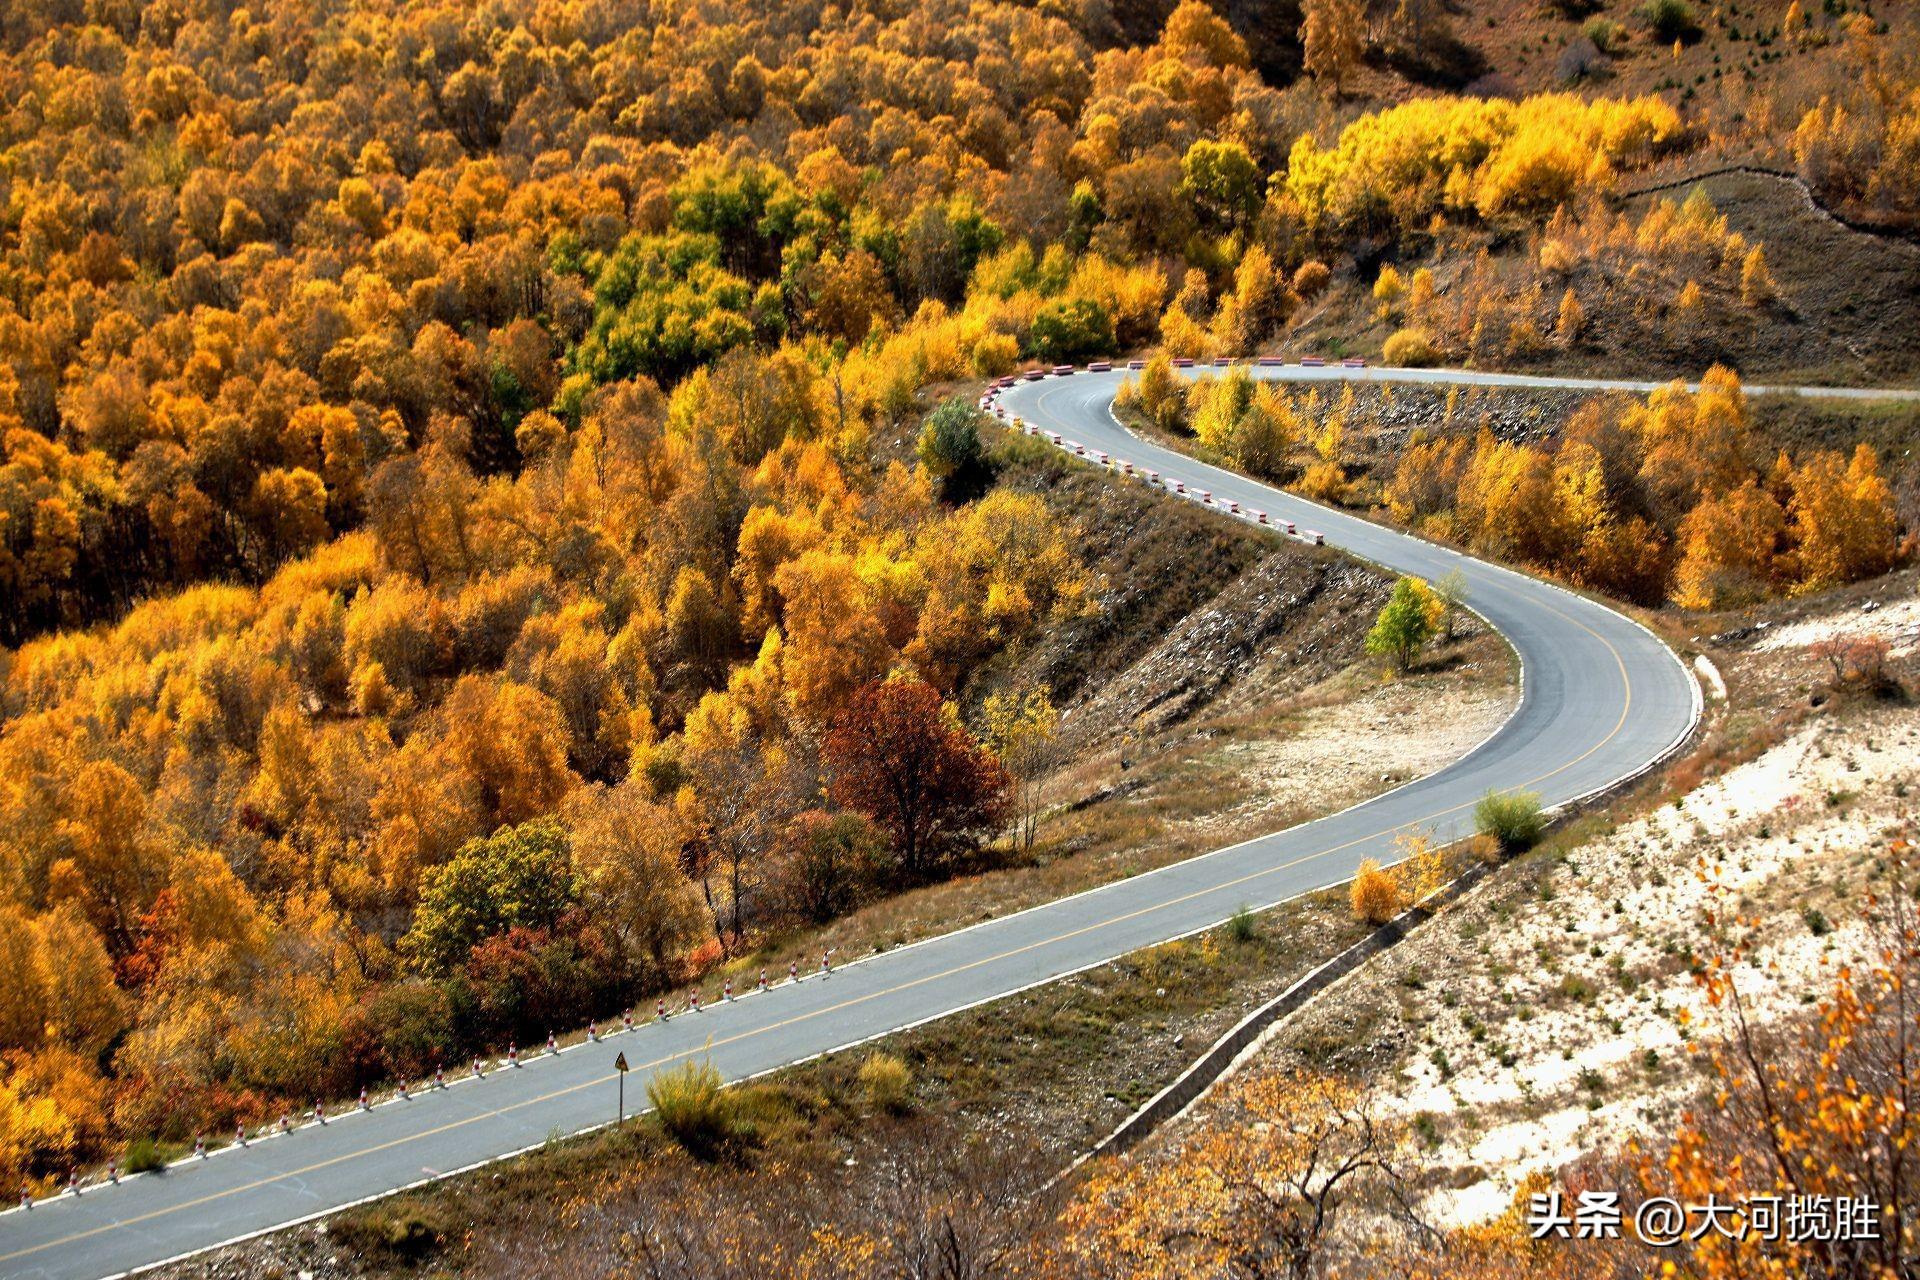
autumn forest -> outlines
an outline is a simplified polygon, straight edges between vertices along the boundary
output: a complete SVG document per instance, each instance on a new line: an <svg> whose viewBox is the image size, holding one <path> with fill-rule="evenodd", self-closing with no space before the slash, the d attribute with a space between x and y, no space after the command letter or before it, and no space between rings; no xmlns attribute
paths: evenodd
<svg viewBox="0 0 1920 1280"><path fill-rule="evenodd" d="M1795 15L1779 39L1821 70L1820 94L1751 91L1737 120L1649 86L1447 78L1454 16L1429 0L1274 4L1282 54L1201 0L1148 11L1100 1L755 2L27 0L0 6L0 982L0 1187L48 1187L139 1142L179 1144L612 1018L719 967L770 954L862 904L991 867L1033 840L1029 800L1063 710L1044 688L1004 688L1005 665L1050 629L1099 614L1106 593L1072 517L1039 492L995 483L1005 444L971 407L981 381L1035 365L1139 354L1122 412L1192 449L1308 494L1652 609L1713 610L1828 589L1887 572L1911 552L1891 461L1859 441L1778 441L1741 385L1747 338L1782 308L1768 253L1696 191L1624 206L1635 183L1760 146L1850 220L1894 230L1920 222L1920 46L1844 5ZM1529 368L1601 354L1623 325L1652 334L1649 374L1705 384L1587 400L1554 432L1521 439L1458 403L1384 464L1357 447L1381 405L1222 376L1184 382L1170 359L1280 351L1331 307L1383 333L1387 363ZM1422 89L1381 91L1389 65Z"/></svg>

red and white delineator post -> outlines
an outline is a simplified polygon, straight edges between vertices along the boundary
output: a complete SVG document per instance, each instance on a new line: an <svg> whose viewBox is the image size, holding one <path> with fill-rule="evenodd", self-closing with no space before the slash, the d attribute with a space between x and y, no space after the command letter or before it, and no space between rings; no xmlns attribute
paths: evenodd
<svg viewBox="0 0 1920 1280"><path fill-rule="evenodd" d="M547 1045L549 1054L554 1054L558 1052L557 1040L554 1034L550 1032L547 1041Z"/></svg>
<svg viewBox="0 0 1920 1280"><path fill-rule="evenodd" d="M517 1050L517 1046L510 1044L507 1057L511 1067L518 1068L520 1065L519 1056Z"/></svg>
<svg viewBox="0 0 1920 1280"><path fill-rule="evenodd" d="M768 982L766 972L763 967L759 972L758 989L763 992L768 989Z"/></svg>
<svg viewBox="0 0 1920 1280"><path fill-rule="evenodd" d="M633 1030L634 1024L631 1009L628 1009L623 1012L624 1030L630 1032Z"/></svg>
<svg viewBox="0 0 1920 1280"><path fill-rule="evenodd" d="M790 982L797 982L799 979L797 968L797 960L791 960L790 967L789 978Z"/></svg>
<svg viewBox="0 0 1920 1280"><path fill-rule="evenodd" d="M194 1154L196 1158L203 1159L207 1158L207 1153L204 1138L196 1134Z"/></svg>
<svg viewBox="0 0 1920 1280"><path fill-rule="evenodd" d="M482 1078L484 1074L480 1057L475 1057L472 1064L472 1073L475 1078Z"/></svg>
<svg viewBox="0 0 1920 1280"><path fill-rule="evenodd" d="M359 1095L359 1106L362 1111L370 1110L370 1103L367 1089L363 1085Z"/></svg>

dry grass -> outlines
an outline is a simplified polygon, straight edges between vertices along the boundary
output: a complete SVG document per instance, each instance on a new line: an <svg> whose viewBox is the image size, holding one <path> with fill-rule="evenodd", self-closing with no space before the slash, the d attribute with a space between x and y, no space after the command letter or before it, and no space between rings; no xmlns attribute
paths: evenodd
<svg viewBox="0 0 1920 1280"><path fill-rule="evenodd" d="M742 1135L737 1098L727 1093L721 1072L709 1062L690 1060L654 1075L647 1083L647 1094L654 1118L664 1132L697 1158L712 1160Z"/></svg>
<svg viewBox="0 0 1920 1280"><path fill-rule="evenodd" d="M912 1072L906 1061L894 1054L877 1051L868 1055L859 1070L858 1077L869 1104L878 1110L901 1115L912 1107Z"/></svg>

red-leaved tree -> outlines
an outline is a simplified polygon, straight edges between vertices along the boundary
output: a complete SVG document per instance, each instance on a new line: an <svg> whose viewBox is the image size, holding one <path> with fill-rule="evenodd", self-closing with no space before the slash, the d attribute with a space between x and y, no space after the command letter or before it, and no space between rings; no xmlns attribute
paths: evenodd
<svg viewBox="0 0 1920 1280"><path fill-rule="evenodd" d="M886 831L902 877L912 881L927 877L1004 825L1011 781L998 760L944 713L938 691L916 678L893 678L869 683L854 693L828 733L824 750L834 802L867 815Z"/></svg>

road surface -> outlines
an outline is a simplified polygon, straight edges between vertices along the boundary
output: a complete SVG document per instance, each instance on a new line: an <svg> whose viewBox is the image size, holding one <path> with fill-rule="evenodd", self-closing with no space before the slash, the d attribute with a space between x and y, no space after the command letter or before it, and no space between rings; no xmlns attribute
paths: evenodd
<svg viewBox="0 0 1920 1280"><path fill-rule="evenodd" d="M97 1280L292 1224L606 1123L614 1117L616 1052L632 1063L627 1102L641 1100L649 1074L692 1057L707 1057L730 1079L746 1078L990 1001L1221 922L1243 907L1260 908L1349 879L1362 858L1395 859L1395 837L1418 829L1444 840L1469 832L1474 803L1491 788L1536 790L1550 805L1572 801L1641 771L1687 736L1698 715L1698 686L1674 655L1641 626L1596 601L1299 499L1134 439L1114 422L1108 407L1122 375L1081 373L1008 388L1002 407L1076 441L1323 533L1327 543L1399 572L1437 578L1457 568L1467 577L1469 604L1506 635L1523 661L1523 696L1513 716L1488 741L1445 769L1338 814L988 922L638 1029L427 1090L150 1173L0 1213L0 1277ZM1430 383L1507 384L1500 375L1427 371L1415 374L1288 368L1261 375L1316 378L1400 376Z"/></svg>

